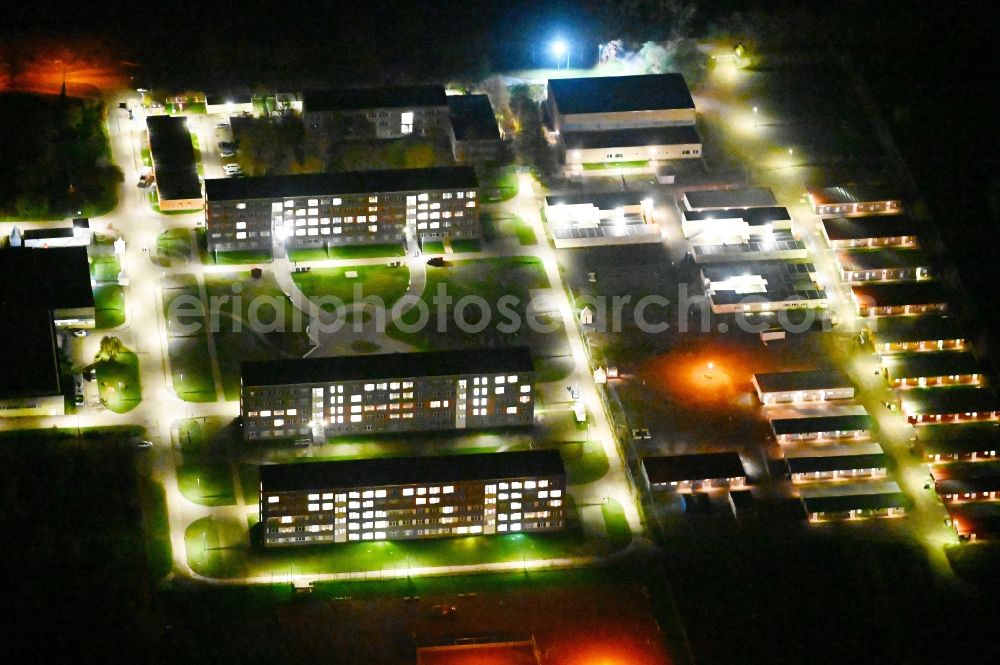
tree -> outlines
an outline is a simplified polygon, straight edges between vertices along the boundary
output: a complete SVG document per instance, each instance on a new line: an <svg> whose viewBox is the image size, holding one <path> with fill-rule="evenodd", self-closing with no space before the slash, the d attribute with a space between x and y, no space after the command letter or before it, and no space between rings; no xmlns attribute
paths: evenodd
<svg viewBox="0 0 1000 665"><path fill-rule="evenodd" d="M95 358L95 362L109 362L115 360L117 356L123 352L125 347L117 336L106 336L101 339L99 350Z"/></svg>

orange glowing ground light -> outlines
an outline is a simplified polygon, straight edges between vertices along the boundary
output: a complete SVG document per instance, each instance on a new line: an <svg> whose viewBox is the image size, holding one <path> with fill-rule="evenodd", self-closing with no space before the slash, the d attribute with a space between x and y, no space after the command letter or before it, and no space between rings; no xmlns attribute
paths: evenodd
<svg viewBox="0 0 1000 665"><path fill-rule="evenodd" d="M649 360L640 370L641 378L645 384L674 402L693 407L705 407L716 408L734 404L737 398L749 389L751 377L759 363L741 349L714 344L705 343L691 348L677 349Z"/></svg>
<svg viewBox="0 0 1000 665"><path fill-rule="evenodd" d="M417 665L539 665L531 646L480 645L463 647L449 647L445 650L418 649Z"/></svg>
<svg viewBox="0 0 1000 665"><path fill-rule="evenodd" d="M58 94L65 82L67 94L71 96L98 97L105 92L127 87L128 77L125 71L130 65L114 59L105 48L98 44L79 43L71 46L52 44L33 45L30 56L15 63L0 60L0 72L6 71L6 75L0 75L0 92L7 90Z"/></svg>

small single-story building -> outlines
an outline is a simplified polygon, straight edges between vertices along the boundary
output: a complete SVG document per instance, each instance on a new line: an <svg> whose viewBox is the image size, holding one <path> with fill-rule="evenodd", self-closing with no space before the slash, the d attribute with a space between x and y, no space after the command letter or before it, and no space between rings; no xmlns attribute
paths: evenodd
<svg viewBox="0 0 1000 665"><path fill-rule="evenodd" d="M869 333L877 353L882 354L909 352L951 350L961 350L966 348L967 342L956 320L950 317L931 315L915 317L894 317L879 319L869 324Z"/></svg>
<svg viewBox="0 0 1000 665"><path fill-rule="evenodd" d="M948 296L945 289L940 283L932 281L922 282L878 283L851 286L858 316L898 316L937 313L942 315L948 311Z"/></svg>
<svg viewBox="0 0 1000 665"><path fill-rule="evenodd" d="M807 187L808 197L814 212L820 215L858 215L896 213L902 211L902 202L889 187L877 185L842 185L827 187Z"/></svg>
<svg viewBox="0 0 1000 665"><path fill-rule="evenodd" d="M990 540L1000 537L1000 503L982 502L972 502L968 503L952 503L946 505L952 527L960 539L969 541Z"/></svg>
<svg viewBox="0 0 1000 665"><path fill-rule="evenodd" d="M615 191L599 193L584 192L548 195L545 200L544 218L550 227L556 248L662 242L660 229L654 218L654 200L641 192L631 191Z"/></svg>
<svg viewBox="0 0 1000 665"><path fill-rule="evenodd" d="M785 444L813 440L827 440L868 437L872 426L872 419L861 406L852 408L830 409L811 413L807 412L783 414L770 419L771 429L779 444Z"/></svg>
<svg viewBox="0 0 1000 665"><path fill-rule="evenodd" d="M58 247L87 247L93 239L88 218L75 218L70 227L55 227L28 229L22 232L16 227L11 231L11 247L22 247L36 249L42 249Z"/></svg>
<svg viewBox="0 0 1000 665"><path fill-rule="evenodd" d="M1000 498L1000 462L990 461L977 464L959 463L936 465L930 469L936 491L943 503L959 503L975 501L994 501Z"/></svg>
<svg viewBox="0 0 1000 665"><path fill-rule="evenodd" d="M918 244L916 226L910 217L899 215L877 215L863 218L851 218L837 217L822 220L823 235L828 245L834 249L897 247L915 248Z"/></svg>
<svg viewBox="0 0 1000 665"><path fill-rule="evenodd" d="M685 208L681 210L681 222L682 230L686 238L690 239L701 236L707 236L718 238L763 236L775 231L792 231L792 221L787 208L780 206L763 207L689 210Z"/></svg>
<svg viewBox="0 0 1000 665"><path fill-rule="evenodd" d="M796 309L821 308L828 306L827 292L816 284L816 270L813 263L807 262L775 260L771 261L705 263L700 266L706 294L710 300L712 312L718 314L748 312L763 312Z"/></svg>
<svg viewBox="0 0 1000 665"><path fill-rule="evenodd" d="M784 403L822 401L854 398L855 388L846 373L838 369L821 370L793 371L754 374L752 381L759 399L764 405Z"/></svg>
<svg viewBox="0 0 1000 665"><path fill-rule="evenodd" d="M762 207L768 208L779 207L771 188L730 188L728 189L707 189L686 191L683 195L684 208L690 211L703 210L719 210Z"/></svg>
<svg viewBox="0 0 1000 665"><path fill-rule="evenodd" d="M747 475L739 454L735 452L711 453L647 457L643 458L643 469L648 485L652 490L671 489L681 492L719 486L742 487L746 482Z"/></svg>
<svg viewBox="0 0 1000 665"><path fill-rule="evenodd" d="M449 109L451 132L449 136L453 154L457 162L462 163L470 161L491 161L499 159L501 148L501 136L495 113L488 96L484 94L472 94L470 95L448 95L447 100Z"/></svg>
<svg viewBox="0 0 1000 665"><path fill-rule="evenodd" d="M983 387L965 386L943 388L917 388L906 391L900 395L901 410L911 424L918 425L940 423L953 424L980 421L994 421L1000 419L1000 403L991 389Z"/></svg>
<svg viewBox="0 0 1000 665"><path fill-rule="evenodd" d="M881 362L885 376L891 388L905 388L939 386L962 384L979 384L982 380L982 371L978 360L973 353L961 351L942 351L905 354L892 354L882 357Z"/></svg>
<svg viewBox="0 0 1000 665"><path fill-rule="evenodd" d="M925 462L930 463L989 460L997 458L1000 447L1000 423L990 422L970 423L958 427L950 425L928 425L918 429L916 446Z"/></svg>
<svg viewBox="0 0 1000 665"><path fill-rule="evenodd" d="M871 282L902 281L918 281L930 278L932 274L930 257L920 249L891 247L876 250L868 249L843 251L836 254L836 259L841 277L846 283L853 284Z"/></svg>
<svg viewBox="0 0 1000 665"><path fill-rule="evenodd" d="M563 150L564 163L568 166L605 163L659 161L701 158L702 143L694 125L681 125L592 131L567 131L559 134Z"/></svg>
<svg viewBox="0 0 1000 665"><path fill-rule="evenodd" d="M735 518L740 520L754 514L756 506L752 491L748 488L744 489L734 489L729 491L728 496L728 502Z"/></svg>
<svg viewBox="0 0 1000 665"><path fill-rule="evenodd" d="M888 459L879 443L793 447L784 450L784 455L790 478L795 483L818 481L885 477L887 470Z"/></svg>
<svg viewBox="0 0 1000 665"><path fill-rule="evenodd" d="M818 522L885 517L901 517L905 515L907 502L905 497L896 483L891 481L872 483L855 483L833 484L816 487L805 488L800 491L801 500L810 522Z"/></svg>
<svg viewBox="0 0 1000 665"><path fill-rule="evenodd" d="M148 140L153 166L153 172L160 211L197 210L204 208L204 199L201 182L197 170L191 135L184 117L162 115L147 117Z"/></svg>
<svg viewBox="0 0 1000 665"><path fill-rule="evenodd" d="M206 113L211 114L219 114L228 116L238 114L252 114L254 110L251 94L214 94L206 96Z"/></svg>
<svg viewBox="0 0 1000 665"><path fill-rule="evenodd" d="M752 237L744 241L722 242L706 244L696 241L692 242L693 257L696 263L775 260L780 261L804 260L809 258L809 250L805 243L785 231L776 231L767 236Z"/></svg>

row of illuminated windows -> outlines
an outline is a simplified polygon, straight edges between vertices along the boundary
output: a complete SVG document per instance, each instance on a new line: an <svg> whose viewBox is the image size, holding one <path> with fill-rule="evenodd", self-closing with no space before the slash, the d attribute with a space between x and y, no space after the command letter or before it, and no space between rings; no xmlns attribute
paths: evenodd
<svg viewBox="0 0 1000 665"><path fill-rule="evenodd" d="M464 211L457 211L432 212L430 213L425 212L415 213L408 211L406 219L412 222L415 218L418 221L422 221L444 219L459 218L464 217Z"/></svg>
<svg viewBox="0 0 1000 665"><path fill-rule="evenodd" d="M507 490L546 488L550 485L548 479L542 479L537 481L531 480L524 481L500 482L495 485L491 484L485 486L485 490L486 494L495 494L498 489L502 491ZM554 496L560 496L555 493L561 490L553 490Z"/></svg>
<svg viewBox="0 0 1000 665"><path fill-rule="evenodd" d="M503 375L493 376L493 384L517 383L519 379L518 375L511 375L507 376ZM477 386L481 385L485 386L490 383L489 377L483 376L485 377L475 377L473 380L473 385Z"/></svg>

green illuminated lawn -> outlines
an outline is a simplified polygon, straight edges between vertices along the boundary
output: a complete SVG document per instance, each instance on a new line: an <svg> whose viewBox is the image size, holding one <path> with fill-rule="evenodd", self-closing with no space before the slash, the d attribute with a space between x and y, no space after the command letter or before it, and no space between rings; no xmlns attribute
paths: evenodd
<svg viewBox="0 0 1000 665"><path fill-rule="evenodd" d="M193 252L189 230L185 228L179 228L166 231L157 238L157 251L158 255L170 261L176 259L180 262L187 262L192 258Z"/></svg>
<svg viewBox="0 0 1000 665"><path fill-rule="evenodd" d="M224 427L225 423L222 419L209 419L199 420L189 419L176 422L176 441L181 450L177 472L177 480L180 491L189 501L209 506L233 505L235 501L233 479L226 449L227 438L232 432Z"/></svg>
<svg viewBox="0 0 1000 665"><path fill-rule="evenodd" d="M124 351L111 360L102 361L95 364L100 398L107 408L117 413L125 413L135 408L141 402L141 389L137 355L130 351Z"/></svg>
<svg viewBox="0 0 1000 665"><path fill-rule="evenodd" d="M182 494L189 500L202 505L211 506L234 505L235 497L230 469L227 464L189 464L186 457L185 462L177 469L177 479L179 488Z"/></svg>
<svg viewBox="0 0 1000 665"><path fill-rule="evenodd" d="M373 296L380 298L388 309L406 292L409 282L409 269L405 266L394 267L384 266L349 266L344 268L314 269L307 273L295 273L292 278L301 291L308 297L312 299L324 296L333 296L348 305L356 301L354 288L359 287L362 298ZM346 277L346 272L357 272L357 277L350 278ZM333 305L323 305L325 311L334 311Z"/></svg>
<svg viewBox="0 0 1000 665"><path fill-rule="evenodd" d="M480 252L482 248L480 241L471 239L456 239L451 242L453 253L469 253Z"/></svg>
<svg viewBox="0 0 1000 665"><path fill-rule="evenodd" d="M126 318L124 292L123 288L116 284L105 284L94 288L96 329L103 329L114 328L124 324Z"/></svg>
<svg viewBox="0 0 1000 665"><path fill-rule="evenodd" d="M443 254L445 250L443 241L431 241L427 242L424 242L422 246L422 252L425 254Z"/></svg>
<svg viewBox="0 0 1000 665"><path fill-rule="evenodd" d="M512 237L516 237L520 245L525 246L536 245L538 241L534 230L520 217L516 215L484 213L481 217L484 238L490 243Z"/></svg>
<svg viewBox="0 0 1000 665"><path fill-rule="evenodd" d="M609 468L609 462L600 443L592 441L566 443L559 447L565 463L567 474L567 483L572 484L586 484L600 479L606 474Z"/></svg>
<svg viewBox="0 0 1000 665"><path fill-rule="evenodd" d="M374 245L344 246L332 246L329 251L330 258L335 259L344 259L367 258L405 256L405 250L401 244L378 244Z"/></svg>
<svg viewBox="0 0 1000 665"><path fill-rule="evenodd" d="M615 549L623 548L628 545L632 538L631 531L621 504L612 498L608 498L606 503L602 507L602 511L605 521L608 537Z"/></svg>
<svg viewBox="0 0 1000 665"><path fill-rule="evenodd" d="M483 199L488 202L505 201L515 197L518 192L518 183L517 174L514 166L505 166L493 170L486 175L481 182L480 188L483 193Z"/></svg>
<svg viewBox="0 0 1000 665"><path fill-rule="evenodd" d="M589 170L618 169L635 168L643 168L648 166L649 161L638 161L605 162L597 163L589 163L583 164L583 170Z"/></svg>
<svg viewBox="0 0 1000 665"><path fill-rule="evenodd" d="M90 268L92 278L98 282L117 282L119 273L121 269L117 256L113 254L103 254L92 256L90 260L91 265Z"/></svg>

